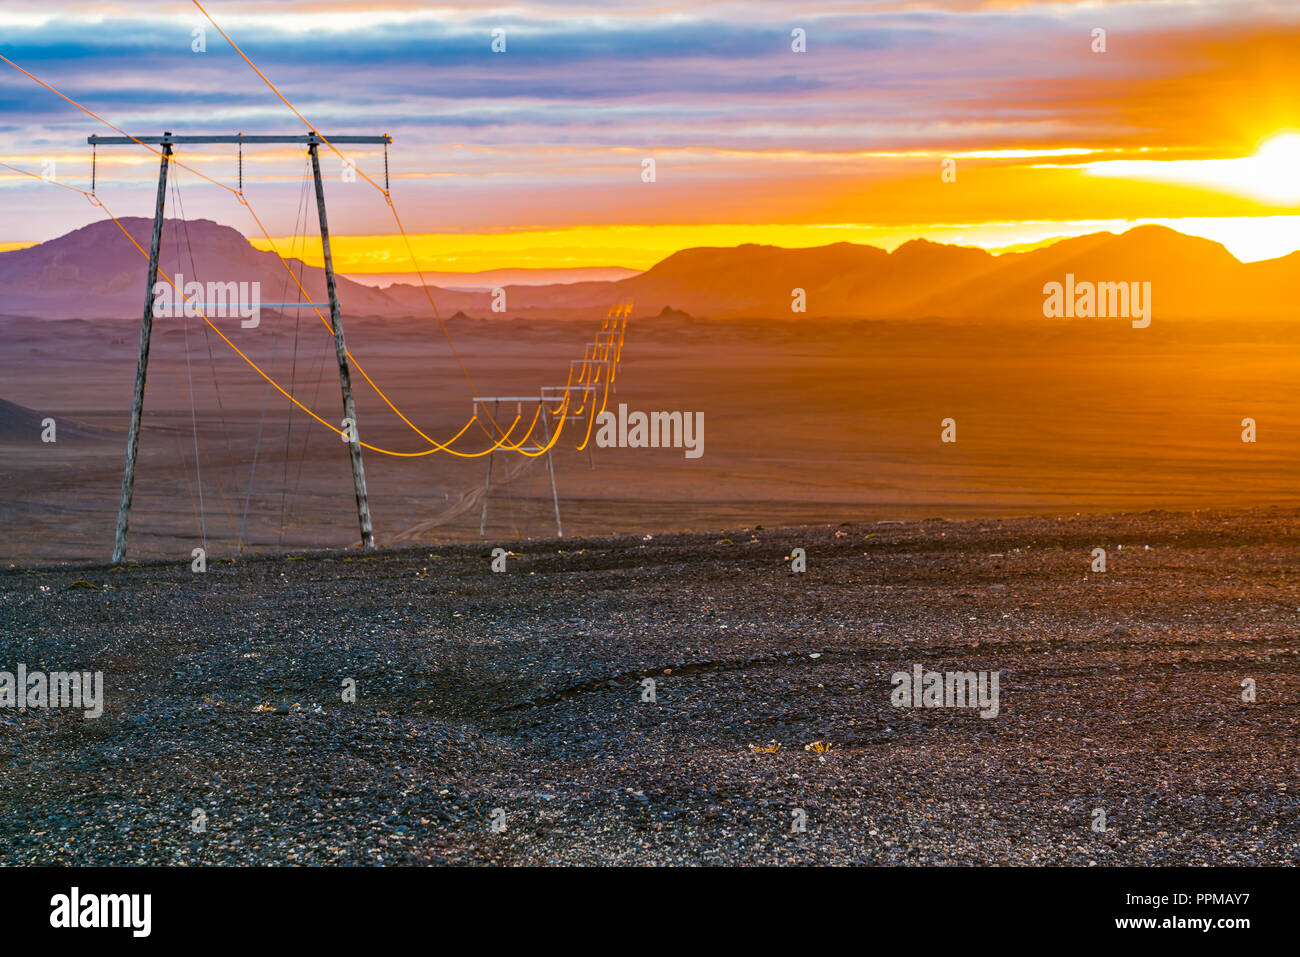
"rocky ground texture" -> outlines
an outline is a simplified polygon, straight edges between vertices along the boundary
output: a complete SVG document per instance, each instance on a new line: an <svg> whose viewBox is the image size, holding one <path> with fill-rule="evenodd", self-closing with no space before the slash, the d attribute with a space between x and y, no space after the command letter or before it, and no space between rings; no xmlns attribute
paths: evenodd
<svg viewBox="0 0 1300 957"><path fill-rule="evenodd" d="M0 709L0 862L7 864L939 864L1280 864L1300 861L1300 637L1300 543L1296 512L1269 511L850 525L305 554L212 562L195 574L188 558L116 569L83 566L0 571L0 670L103 671L106 703L98 720L76 711ZM891 707L891 675L919 664L936 671L999 671L1000 712ZM504 573L490 570L494 547L508 549ZM793 549L806 550L807 572L791 572ZM1106 572L1091 570L1097 547L1107 550Z"/></svg>

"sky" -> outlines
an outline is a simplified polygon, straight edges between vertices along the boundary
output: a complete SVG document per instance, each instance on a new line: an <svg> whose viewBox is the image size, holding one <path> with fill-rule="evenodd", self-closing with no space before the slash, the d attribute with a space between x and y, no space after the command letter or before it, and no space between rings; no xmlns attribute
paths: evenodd
<svg viewBox="0 0 1300 957"><path fill-rule="evenodd" d="M1243 261L1283 255L1300 247L1300 8L1295 0L1148 0L1144 2L989 0L551 2L384 3L211 0L205 8L303 116L324 134L388 134L392 209L365 176L383 184L384 152L373 147L339 147L364 175L350 180L338 155L322 156L336 265L342 272L403 274L414 268L460 272L514 267L649 266L680 248L753 242L802 247L847 240L891 248L916 236L995 249L1020 248L1058 237L1156 222L1222 242ZM190 2L77 2L6 0L0 11L0 53L128 133L301 134L307 129ZM86 189L90 184L89 134L114 132L0 61L0 161ZM244 195L283 253L303 233L308 262L316 232L304 154L293 146L246 147ZM76 194L0 169L0 250L52 238L104 215ZM98 150L96 189L116 215L153 215L158 158L132 145ZM183 169L172 170L187 217L215 219L256 238L258 227L232 194ZM177 151L177 159L233 187L238 175L235 147L207 146ZM411 239L410 252L399 236L394 209ZM494 31L504 31L504 52L493 52Z"/></svg>

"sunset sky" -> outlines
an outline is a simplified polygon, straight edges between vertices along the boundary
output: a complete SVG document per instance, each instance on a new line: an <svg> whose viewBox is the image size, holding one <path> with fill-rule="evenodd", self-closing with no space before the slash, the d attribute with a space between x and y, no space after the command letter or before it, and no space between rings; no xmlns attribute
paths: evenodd
<svg viewBox="0 0 1300 957"><path fill-rule="evenodd" d="M1166 0L1162 2L1040 2L1036 0L892 0L853 2L458 3L212 2L206 8L310 121L329 133L391 133L392 194L424 269L445 271L614 265L643 269L681 247L752 242L805 247L844 240L892 247L915 236L998 249L1153 220L1222 242L1241 259L1268 258L1300 248L1300 3L1277 0ZM191 51L192 31L207 23L188 2L110 3L7 0L0 10L0 52L131 133L302 133L304 126L209 26L204 54ZM58 179L89 188L89 133L113 133L0 62L0 161L35 171L53 159ZM339 270L400 275L412 268L382 195L363 180L343 182L337 156L323 159ZM97 219L98 211L73 193L0 171L0 249L48 239ZM285 251L296 232L304 157L287 147L245 149L246 196ZM98 191L117 215L152 215L157 159L140 147L101 148ZM186 216L211 218L253 235L257 227L230 194L177 170ZM234 186L235 150L211 147L178 152L178 158ZM382 152L344 148L362 170L382 183ZM492 30L505 29L506 53L492 53ZM791 51L794 29L806 30L807 53ZM641 181L645 158L656 160L656 182ZM955 158L956 182L943 182L942 163ZM1106 30L1106 53L1092 52L1097 28Z"/></svg>

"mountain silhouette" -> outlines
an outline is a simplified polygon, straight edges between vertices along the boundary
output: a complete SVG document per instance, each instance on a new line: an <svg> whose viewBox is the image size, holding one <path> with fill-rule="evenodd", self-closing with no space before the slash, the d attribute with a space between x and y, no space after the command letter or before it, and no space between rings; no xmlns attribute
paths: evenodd
<svg viewBox="0 0 1300 957"><path fill-rule="evenodd" d="M1151 224L1119 234L1103 232L1067 239L1028 251L993 255L984 250L916 239L889 252L869 245L845 243L794 249L762 245L693 248L676 252L644 272L621 280L505 286L508 316L576 318L602 314L611 304L633 300L637 316L653 317L667 309L705 318L853 318L1043 319L1044 285L1073 275L1075 282L1149 282L1155 318L1292 318L1292 299L1300 284L1300 252L1274 260L1242 264L1220 244ZM93 224L36 246L0 254L0 314L47 318L138 317L144 303L145 260L112 222ZM165 222L160 271L202 281L260 281L262 302L295 301L299 293L274 253L255 250L237 230L206 220ZM431 317L426 291L411 283L372 287L339 277L338 290L345 316ZM490 292L429 288L441 314L495 319ZM326 300L324 270L289 260L315 302ZM143 247L149 242L152 221L129 217L121 221ZM801 289L806 310L792 311Z"/></svg>
<svg viewBox="0 0 1300 957"><path fill-rule="evenodd" d="M36 246L0 253L0 314L60 319L71 318L139 317L144 306L147 260L112 221L97 222ZM256 250L238 230L207 220L165 220L160 248L159 273L173 278L179 272L187 282L259 282L262 302L294 302L303 297L275 252ZM338 296L346 314L388 316L422 314L429 308L422 290L414 286L400 287L393 293L337 277ZM280 250L314 302L327 302L324 269L303 264ZM121 223L141 247L148 251L152 236L152 219L122 216ZM450 313L474 305L485 297L437 289L436 301Z"/></svg>

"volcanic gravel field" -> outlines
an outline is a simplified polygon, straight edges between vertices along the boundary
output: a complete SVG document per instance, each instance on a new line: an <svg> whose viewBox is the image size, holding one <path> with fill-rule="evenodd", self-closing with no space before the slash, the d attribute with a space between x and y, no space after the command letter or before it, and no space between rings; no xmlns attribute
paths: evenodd
<svg viewBox="0 0 1300 957"><path fill-rule="evenodd" d="M103 717L87 720L80 711L0 709L0 861L6 864L939 864L1284 864L1300 858L1297 734L1300 729L1300 544L1294 510L848 525L300 554L211 563L202 575L189 562L0 571L0 670L102 670L107 697ZM890 675L919 663L932 670L1000 671L1000 713L986 720L973 708L892 708ZM490 570L494 547L509 549L505 573ZM1091 572L1093 548L1107 548L1107 572ZM791 573L792 549L806 549L807 573ZM342 701L345 680L356 681L356 703ZM1243 680L1254 680L1256 701L1243 703ZM652 677L656 701L642 701Z"/></svg>

